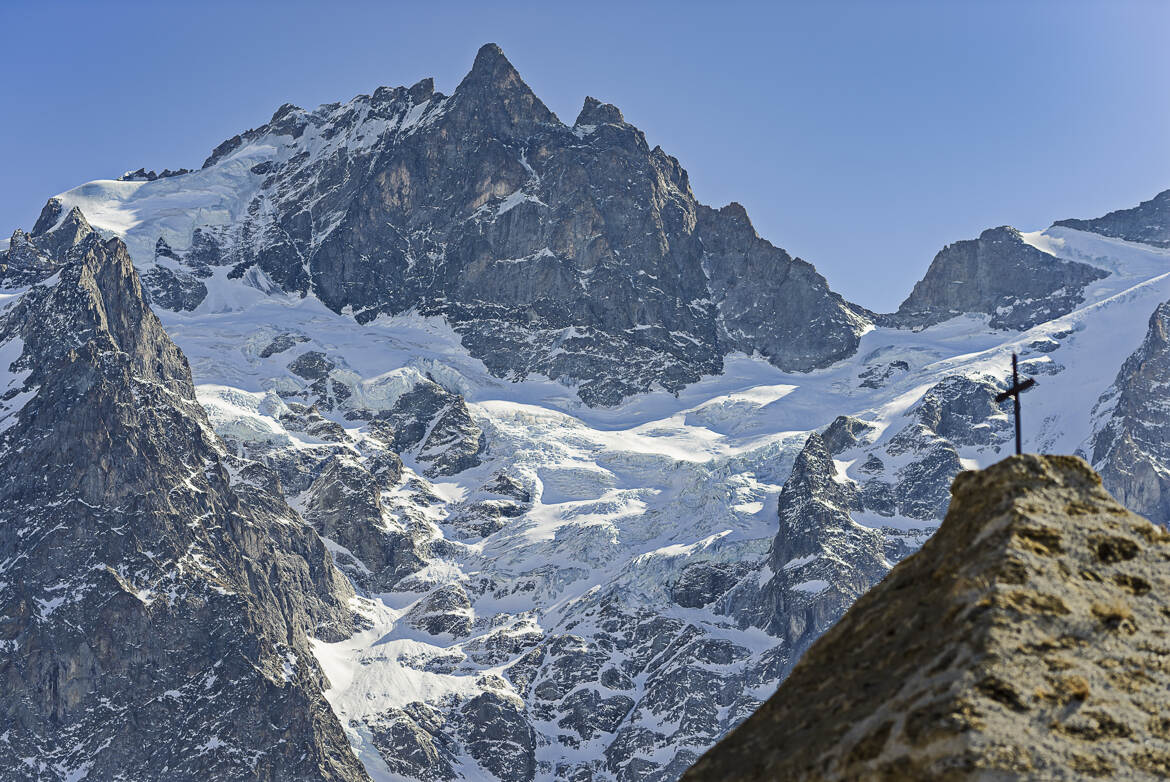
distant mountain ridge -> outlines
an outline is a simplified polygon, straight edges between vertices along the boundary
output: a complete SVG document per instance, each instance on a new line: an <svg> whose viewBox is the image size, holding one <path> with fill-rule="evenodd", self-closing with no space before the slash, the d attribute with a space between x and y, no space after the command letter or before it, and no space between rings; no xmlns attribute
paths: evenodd
<svg viewBox="0 0 1170 782"><path fill-rule="evenodd" d="M1056 226L1088 231L1107 236L1163 247L1170 247L1170 190L1166 190L1135 207L1113 211L1099 218L1086 220L1078 219L1069 219L1057 221Z"/></svg>

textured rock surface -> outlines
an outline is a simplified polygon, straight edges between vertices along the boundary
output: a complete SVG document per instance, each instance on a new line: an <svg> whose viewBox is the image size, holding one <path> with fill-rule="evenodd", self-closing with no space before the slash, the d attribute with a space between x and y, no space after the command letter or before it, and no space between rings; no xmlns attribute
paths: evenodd
<svg viewBox="0 0 1170 782"><path fill-rule="evenodd" d="M783 640L780 648L788 659L795 661L811 643L843 614L849 605L885 575L890 566L884 554L884 538L881 532L855 523L849 513L863 509L860 487L839 474L821 436L812 434L797 459L779 497L779 528L761 576L755 574L727 599L727 610ZM758 596L753 595L752 585L767 577Z"/></svg>
<svg viewBox="0 0 1170 782"><path fill-rule="evenodd" d="M1055 225L1162 247L1170 247L1170 190L1166 190L1135 207L1114 211L1096 219L1069 219L1057 221Z"/></svg>
<svg viewBox="0 0 1170 782"><path fill-rule="evenodd" d="M483 432L474 422L463 399L430 380L424 380L399 398L391 408L376 415L374 421L378 430L384 432L387 445L397 453L411 453L417 461L426 465L426 474L431 477L453 475L480 464L480 456L485 446Z"/></svg>
<svg viewBox="0 0 1170 782"><path fill-rule="evenodd" d="M937 253L926 274L893 316L888 316L889 324L904 327L921 327L931 325L964 313L989 314L992 328L1023 330L1069 312L1083 300L1082 292L1089 283L1107 276L1105 271L1083 263L1061 260L1024 242L1016 229L1005 226L984 231L978 239L955 242Z"/></svg>
<svg viewBox="0 0 1170 782"><path fill-rule="evenodd" d="M59 219L62 207L58 199L51 199L44 208L31 234L18 229L13 233L7 249L0 254L0 288L15 288L43 280L62 267L75 252L77 245L93 231L80 209L74 207L63 219Z"/></svg>
<svg viewBox="0 0 1170 782"><path fill-rule="evenodd" d="M124 245L89 234L61 252L55 278L33 288L0 315L0 352L19 345L20 394L23 404L0 421L0 589L0 764L6 779L165 779L367 780L322 692L326 683L310 648L309 635L336 641L352 632L348 583L334 568L323 544L277 494L249 482L231 480L232 462L196 401L187 362L149 309Z"/></svg>
<svg viewBox="0 0 1170 782"><path fill-rule="evenodd" d="M1128 507L1163 525L1170 525L1170 372L1170 302L1158 306L1150 319L1148 332L1142 344L1123 364L1112 387L1102 397L1095 412L1103 421L1092 442L1091 460L1100 472L1106 488Z"/></svg>
<svg viewBox="0 0 1170 782"><path fill-rule="evenodd" d="M809 651L766 705L713 749L683 777L687 781L737 779L1160 779L1170 773L1170 736L1164 716L1164 696L1170 683L1165 664L1170 621L1160 596L1170 589L1170 534L1126 510L1102 489L1099 477L1078 457L1013 457L980 472L964 472L955 482L953 503L937 534L865 596Z"/></svg>

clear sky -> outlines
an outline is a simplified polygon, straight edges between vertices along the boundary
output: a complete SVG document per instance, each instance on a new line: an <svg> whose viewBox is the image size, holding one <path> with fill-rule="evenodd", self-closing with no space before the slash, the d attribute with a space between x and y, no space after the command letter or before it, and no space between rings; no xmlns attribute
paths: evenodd
<svg viewBox="0 0 1170 782"><path fill-rule="evenodd" d="M0 2L0 231L30 227L47 197L88 180L113 177L131 168L197 167L218 142L265 121L285 101L308 107L434 76L437 88L450 94L484 42L497 42L539 96L566 122L572 123L586 94L615 104L656 143L683 162L699 200L717 206L735 199L745 205L761 235L811 262L849 299L882 312L895 308L943 245L1005 222L1030 231L1067 217L1090 217L1134 204L1170 186L1170 1L1032 2L684 2L329 2Z"/></svg>

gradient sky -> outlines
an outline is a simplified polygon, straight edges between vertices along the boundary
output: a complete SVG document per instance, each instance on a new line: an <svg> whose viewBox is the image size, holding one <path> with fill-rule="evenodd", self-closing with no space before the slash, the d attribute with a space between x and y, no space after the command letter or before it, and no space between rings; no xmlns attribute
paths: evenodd
<svg viewBox="0 0 1170 782"><path fill-rule="evenodd" d="M811 262L849 299L879 311L894 310L941 246L1005 222L1030 231L1067 217L1092 217L1148 199L1170 184L1170 2L903 2L703 3L303 2L97 3L0 1L0 231L30 227L47 197L88 180L113 177L131 168L197 167L221 140L262 123L285 101L308 107L434 76L438 90L452 92L482 43L496 41L539 96L566 123L572 123L586 94L612 103L688 169L696 196L709 205L742 202L762 236Z"/></svg>

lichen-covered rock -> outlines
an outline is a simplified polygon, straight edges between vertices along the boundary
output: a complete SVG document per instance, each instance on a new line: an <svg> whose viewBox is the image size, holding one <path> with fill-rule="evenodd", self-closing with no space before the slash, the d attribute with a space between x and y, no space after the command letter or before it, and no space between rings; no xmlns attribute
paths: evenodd
<svg viewBox="0 0 1170 782"><path fill-rule="evenodd" d="M1170 622L1160 596L1170 590L1170 534L1125 509L1103 490L1099 477L1078 457L1015 456L980 472L965 472L956 479L950 511L938 532L861 599L805 655L770 701L700 760L683 780L1022 779L1162 779L1170 772L1170 735L1161 716L1170 680L1165 661Z"/></svg>

